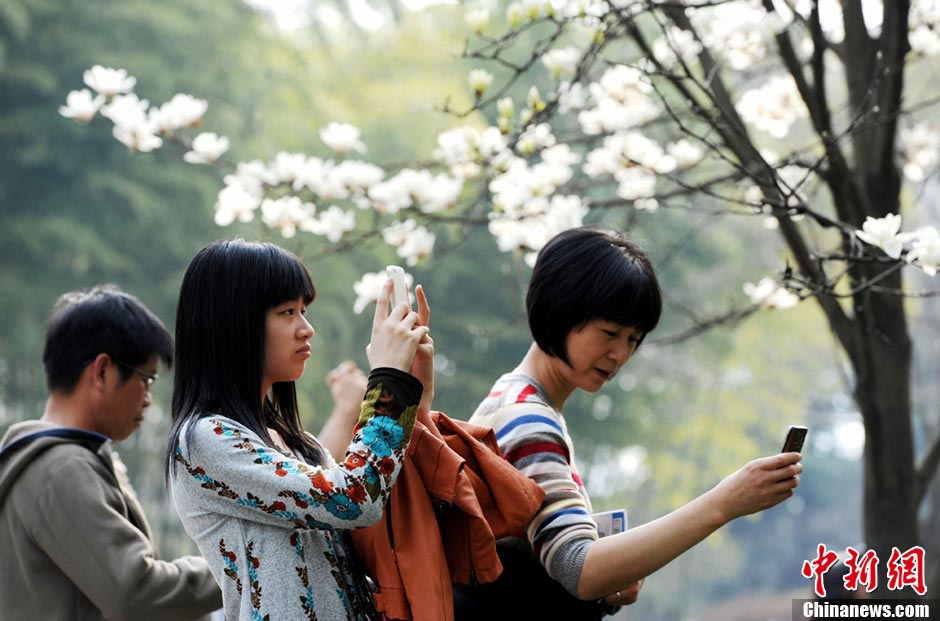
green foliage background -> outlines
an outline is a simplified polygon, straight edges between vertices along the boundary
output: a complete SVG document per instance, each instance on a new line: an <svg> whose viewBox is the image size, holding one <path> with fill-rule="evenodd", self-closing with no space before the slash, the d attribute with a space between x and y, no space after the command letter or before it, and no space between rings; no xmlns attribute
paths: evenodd
<svg viewBox="0 0 940 621"><path fill-rule="evenodd" d="M332 255L314 238L281 239L258 223L218 229L211 218L220 180L217 170L183 163L174 144L150 154L129 154L100 119L89 128L56 114L68 91L82 87L81 73L93 64L125 68L138 78L137 93L159 104L181 91L210 101L204 127L232 138L231 161L271 158L279 150L327 155L316 132L331 119L361 126L372 161L387 163L426 159L437 133L459 122L432 109L450 96L453 104L467 103L465 76L471 67L455 59L465 34L458 8L404 15L395 27L374 34L353 30L328 45L320 38L287 37L240 3L124 0L6 0L0 4L0 344L0 432L17 420L39 416L44 398L41 359L43 321L60 293L110 281L141 297L172 328L179 280L191 256L209 240L236 235L276 241L306 258L320 293L310 312L317 335L307 373L298 386L307 427L317 430L332 406L322 377L345 357L363 366L371 316L352 314L352 281L395 260L394 250L379 244ZM690 500L749 459L778 451L787 423L805 423L822 432L839 420L832 405L845 391L826 326L814 308L805 305L790 311L758 314L740 326L715 331L676 346L646 342L635 360L599 395L576 395L566 413L597 509L628 507L632 525L652 519ZM655 620L700 617L714 603L755 593L788 611L789 599L809 593L810 585L799 576L800 565L821 541L834 548L860 544L859 462L811 449L797 499L766 513L734 523L649 579L630 617ZM529 271L518 257L500 254L486 230L464 230L438 238L442 255L411 270L428 291L438 354L437 408L466 419L499 374L512 368L529 346L522 301ZM610 214L649 250L669 297L661 334L675 333L688 323L689 310L702 317L745 302L738 285L780 267L781 253L747 222L713 225L708 216L666 210L629 218ZM170 385L162 378L143 430L120 446L166 556L192 550L165 495L160 468ZM617 468L626 446L646 456L639 471Z"/></svg>

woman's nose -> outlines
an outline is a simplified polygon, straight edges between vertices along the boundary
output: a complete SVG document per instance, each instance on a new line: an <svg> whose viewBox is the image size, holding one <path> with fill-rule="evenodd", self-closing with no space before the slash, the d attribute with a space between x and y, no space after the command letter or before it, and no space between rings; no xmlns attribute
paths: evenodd
<svg viewBox="0 0 940 621"><path fill-rule="evenodd" d="M305 317L301 316L302 322L299 331L299 335L303 338L312 338L315 333L315 330L310 322Z"/></svg>

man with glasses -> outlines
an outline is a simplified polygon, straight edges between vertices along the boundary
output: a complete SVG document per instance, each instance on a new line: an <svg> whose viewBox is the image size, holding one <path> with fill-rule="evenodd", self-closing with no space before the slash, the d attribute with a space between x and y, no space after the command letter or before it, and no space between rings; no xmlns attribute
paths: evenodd
<svg viewBox="0 0 940 621"><path fill-rule="evenodd" d="M190 556L166 562L158 559L150 529L122 463L112 451L112 443L126 439L139 426L152 399L150 393L161 360L168 367L172 364L173 340L161 321L136 298L114 287L98 287L86 292L69 292L59 299L47 324L43 360L49 394L42 419L11 425L0 444L0 617L14 619L198 619L221 606L221 595L203 558Z"/></svg>

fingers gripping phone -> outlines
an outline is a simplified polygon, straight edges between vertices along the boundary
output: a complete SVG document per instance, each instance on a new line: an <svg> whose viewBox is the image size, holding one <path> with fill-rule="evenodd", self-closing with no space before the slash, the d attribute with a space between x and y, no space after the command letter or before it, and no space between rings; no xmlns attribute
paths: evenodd
<svg viewBox="0 0 940 621"><path fill-rule="evenodd" d="M791 425L788 430L784 445L781 452L801 452L808 430L806 426Z"/></svg>
<svg viewBox="0 0 940 621"><path fill-rule="evenodd" d="M388 265L386 269L388 277L393 280L393 288L390 302L393 307L400 301L405 302L411 309L411 304L405 280L405 272L400 266L394 265Z"/></svg>

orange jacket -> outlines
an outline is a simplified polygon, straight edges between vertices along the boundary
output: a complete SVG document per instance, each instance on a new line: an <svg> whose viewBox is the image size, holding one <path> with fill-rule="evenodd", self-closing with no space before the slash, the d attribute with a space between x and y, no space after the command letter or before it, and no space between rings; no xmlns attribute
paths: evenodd
<svg viewBox="0 0 940 621"><path fill-rule="evenodd" d="M380 590L374 594L377 609L391 619L427 621L454 621L452 583L492 582L502 571L494 540L521 531L540 507L544 494L540 487L501 457L492 429L452 419L440 412L419 412L403 465L381 520L371 527L353 531L352 539L360 559Z"/></svg>

